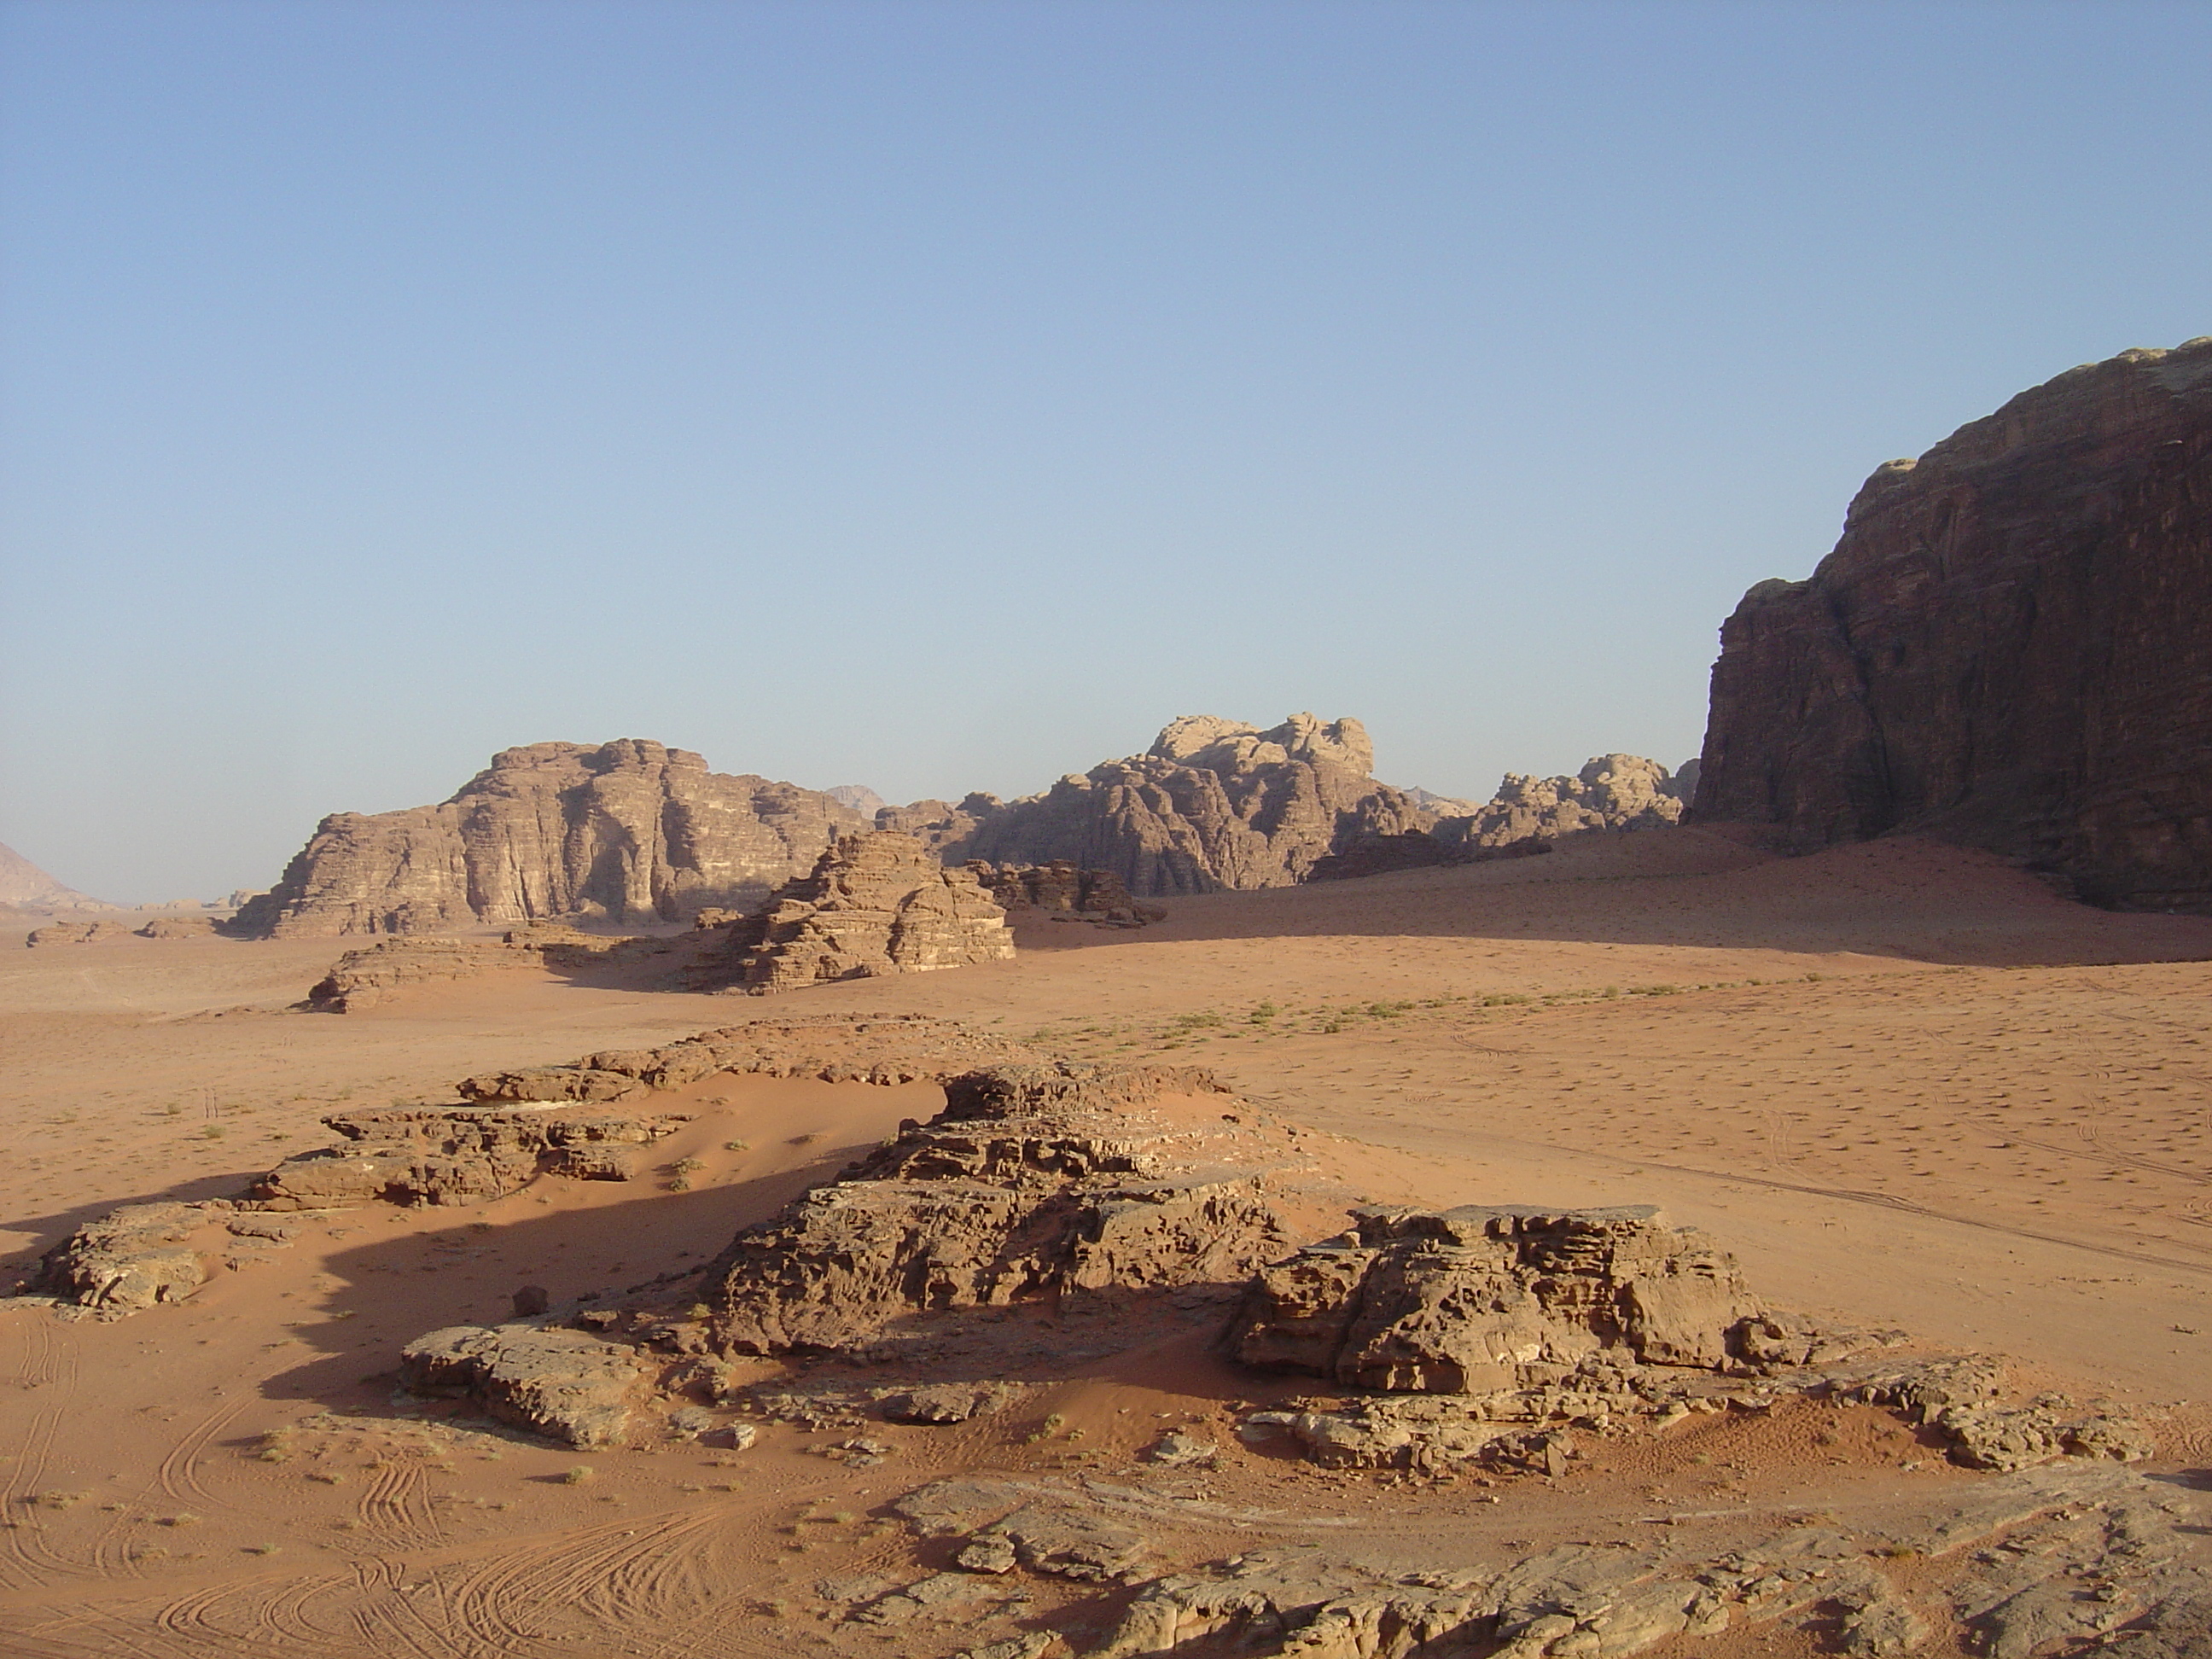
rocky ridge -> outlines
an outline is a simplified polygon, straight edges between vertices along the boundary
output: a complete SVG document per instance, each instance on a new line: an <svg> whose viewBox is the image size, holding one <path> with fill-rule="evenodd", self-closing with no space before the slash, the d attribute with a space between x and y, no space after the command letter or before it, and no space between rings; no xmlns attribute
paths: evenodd
<svg viewBox="0 0 2212 1659"><path fill-rule="evenodd" d="M240 908L231 930L245 937L431 933L580 915L623 921L684 921L708 906L757 908L777 885L805 872L836 836L865 827L860 815L828 795L756 776L714 775L699 755L641 739L594 746L553 742L507 750L444 804L374 815L341 813L326 817L275 887Z"/></svg>
<svg viewBox="0 0 2212 1659"><path fill-rule="evenodd" d="M2212 595L2212 336L2167 350L2136 350L2070 370L1963 428L1923 455L1877 468L1850 504L1839 541L1807 580L1758 583L1723 624L1695 809L1700 819L1770 823L1788 847L1804 850L1902 830L1931 832L2015 857L2070 878L2083 896L2122 908L2212 910L2212 639L2200 622Z"/></svg>
<svg viewBox="0 0 2212 1659"><path fill-rule="evenodd" d="M1068 775L1041 794L1007 802L971 794L956 809L940 802L921 803L878 823L919 830L945 858L1030 866L1064 861L1116 878L1136 896L1281 886L1302 880L1316 861L1357 835L1425 829L1431 819L1403 793L1372 779L1372 742L1355 719L1326 722L1303 713L1269 730L1211 716L1183 717L1165 727L1146 754L1101 763L1085 774Z"/></svg>
<svg viewBox="0 0 2212 1659"><path fill-rule="evenodd" d="M1686 807L1686 793L1678 777L1657 763L1633 755L1609 754L1591 758L1577 775L1542 778L1507 773L1492 799L1468 816L1440 817L1431 833L1447 844L1494 848L1601 830L1635 830L1679 823Z"/></svg>

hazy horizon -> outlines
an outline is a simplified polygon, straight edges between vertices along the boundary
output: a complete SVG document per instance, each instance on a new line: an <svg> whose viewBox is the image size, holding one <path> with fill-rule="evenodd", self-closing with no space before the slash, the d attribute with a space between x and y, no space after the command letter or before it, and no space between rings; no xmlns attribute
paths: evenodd
<svg viewBox="0 0 2212 1659"><path fill-rule="evenodd" d="M267 885L324 814L442 800L503 747L641 736L701 752L715 769L916 797L1030 793L1201 711L1268 726L1297 709L1365 722L1385 781L1481 799L1505 771L1560 773L1613 750L1678 765L1698 749L1717 627L1753 581L1811 572L1863 477L2079 362L2212 332L2212 111L2197 86L2212 12L2179 4L974 3L85 3L19 0L0 11L0 841L71 887L122 903Z"/></svg>

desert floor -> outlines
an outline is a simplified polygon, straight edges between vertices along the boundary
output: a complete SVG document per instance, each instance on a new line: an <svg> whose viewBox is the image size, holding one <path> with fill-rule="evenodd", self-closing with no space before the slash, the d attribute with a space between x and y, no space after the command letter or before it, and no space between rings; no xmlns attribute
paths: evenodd
<svg viewBox="0 0 2212 1659"><path fill-rule="evenodd" d="M1073 1055L1198 1060L1263 1109L1338 1138L1339 1175L1377 1199L1572 1205L1649 1202L1717 1236L1775 1305L2011 1357L2056 1385L2165 1413L2160 1468L2196 1492L2212 1374L2212 920L2100 913L1991 858L1905 839L1784 860L1717 831L1586 837L1546 858L1167 903L1169 921L1136 932L1033 920L1011 963L829 987L769 1002L575 982L529 969L422 987L351 1016L289 1008L349 941L131 940L15 951L0 970L0 1245L20 1273L81 1221L133 1200L228 1195L283 1156L328 1142L319 1117L342 1106L436 1097L466 1073L653 1043L775 1012L919 1012L998 1028ZM1185 1338L1036 1379L1019 1419L894 1432L890 1462L855 1470L782 1429L741 1455L688 1448L581 1455L394 1400L398 1345L439 1325L496 1319L526 1282L565 1297L711 1257L732 1233L932 1105L934 1091L720 1078L682 1093L696 1120L661 1150L702 1162L690 1189L552 1182L479 1208L325 1215L281 1251L250 1249L189 1303L104 1324L0 1302L0 1653L253 1656L872 1653L945 1656L975 1637L958 1623L872 1631L826 1622L823 1577L910 1571L914 1547L871 1512L893 1495L948 1469L1109 1478L1176 1562L1288 1538L1389 1540L1416 1555L1632 1534L1656 1515L1716 1529L1756 1510L1868 1514L1966 1480L1870 1409L1819 1437L1791 1412L1707 1445L1702 1425L1616 1447L1566 1480L1420 1488L1309 1469L1235 1448L1225 1407L1280 1395ZM1205 1479L1133 1468L1134 1451L1168 1422L1193 1422L1232 1449ZM1778 1627L1680 1648L1702 1654L1819 1652L1820 1633Z"/></svg>

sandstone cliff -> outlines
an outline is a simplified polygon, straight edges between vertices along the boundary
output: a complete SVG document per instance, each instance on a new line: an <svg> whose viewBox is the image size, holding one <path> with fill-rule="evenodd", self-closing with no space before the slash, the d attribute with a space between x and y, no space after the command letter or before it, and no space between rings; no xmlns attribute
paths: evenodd
<svg viewBox="0 0 2212 1659"><path fill-rule="evenodd" d="M552 742L501 751L488 769L443 804L374 815L341 813L325 818L275 888L241 908L232 930L247 936L421 933L583 914L629 922L686 919L707 906L757 908L779 884L806 872L836 836L864 827L860 815L827 795L757 776L711 774L701 756L645 740L623 740L597 746Z"/></svg>
<svg viewBox="0 0 2212 1659"><path fill-rule="evenodd" d="M1920 458L1881 466L1851 502L1840 541L1807 581L1766 580L1751 589L1723 629L1695 811L1699 818L1774 823L1789 845L1806 849L1905 828L1939 833L2071 876L2086 897L2129 908L2212 909L2212 634L2203 621L2212 597L2212 336L2166 351L2136 350L2069 371L1962 428Z"/></svg>
<svg viewBox="0 0 2212 1659"><path fill-rule="evenodd" d="M1062 860L1118 877L1133 894L1142 896L1282 886L1302 881L1316 861L1364 834L1394 834L1427 828L1431 818L1404 793L1372 779L1372 744L1355 719L1327 723L1300 714L1270 731L1207 715L1180 718L1164 730L1146 754L1101 763L1085 775L1066 776L1043 793L1002 804L988 796L970 795L956 808L931 801L897 815L939 847L945 859L1036 866Z"/></svg>
<svg viewBox="0 0 2212 1659"><path fill-rule="evenodd" d="M845 979L950 968L1012 957L1015 950L1001 910L969 871L943 868L920 840L895 832L879 830L842 837L822 855L811 873L785 884L761 914L720 925L729 942L694 971L699 984L765 994Z"/></svg>

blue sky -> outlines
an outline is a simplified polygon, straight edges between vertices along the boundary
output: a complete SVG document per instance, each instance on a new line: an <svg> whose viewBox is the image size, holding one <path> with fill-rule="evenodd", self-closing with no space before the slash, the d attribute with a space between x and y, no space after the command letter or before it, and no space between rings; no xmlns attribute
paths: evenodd
<svg viewBox="0 0 2212 1659"><path fill-rule="evenodd" d="M741 3L9 2L0 7L0 839L77 887L128 901L266 884L321 814L439 799L508 744L647 735L702 751L718 769L915 795L1029 789L1143 744L1176 714L1360 715L1391 781L1482 796L1504 769L1557 771L1614 748L1678 763L1698 748L1717 626L1750 582L1811 569L1863 476L2076 362L2212 331L2212 9L2199 4L1133 3Z"/></svg>

